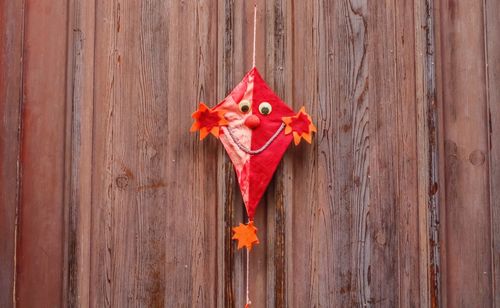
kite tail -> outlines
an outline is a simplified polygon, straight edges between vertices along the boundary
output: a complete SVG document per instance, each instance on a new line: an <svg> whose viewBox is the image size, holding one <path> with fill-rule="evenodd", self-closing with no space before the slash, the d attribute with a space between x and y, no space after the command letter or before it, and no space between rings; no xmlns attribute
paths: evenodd
<svg viewBox="0 0 500 308"><path fill-rule="evenodd" d="M251 250L247 249L246 260L246 303L245 308L250 308L248 307L252 304L251 303L249 296L249 281L250 271L249 269L250 251Z"/></svg>
<svg viewBox="0 0 500 308"><path fill-rule="evenodd" d="M246 303L245 307L250 307L251 303L249 296L250 266L250 252L253 246L254 245L259 244L259 240L257 236L257 229L254 225L254 221L251 219L249 219L247 224L240 223L239 226L233 228L234 236L231 238L238 241L238 249L246 247Z"/></svg>

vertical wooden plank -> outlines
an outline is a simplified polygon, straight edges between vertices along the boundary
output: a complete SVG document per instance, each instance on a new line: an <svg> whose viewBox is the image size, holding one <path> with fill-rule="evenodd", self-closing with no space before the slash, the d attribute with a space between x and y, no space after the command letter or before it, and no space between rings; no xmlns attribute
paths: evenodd
<svg viewBox="0 0 500 308"><path fill-rule="evenodd" d="M217 3L212 1L200 1L198 2L172 2L167 6L168 34L168 51L167 98L168 103L167 140L167 156L168 184L171 189L168 195L168 203L171 208L167 214L167 227L166 274L167 284L165 293L167 306L215 306L217 290L216 278L217 266L216 254L217 232L217 141L210 137L202 142L188 132L193 120L189 117L177 117L177 115L187 115L196 110L198 102L202 101L210 105L215 104L217 99L216 74L217 26ZM193 38L192 41L184 39L187 37ZM192 85L179 87L179 85Z"/></svg>
<svg viewBox="0 0 500 308"><path fill-rule="evenodd" d="M419 268L419 231L418 186L424 184L418 182L419 160L417 128L418 124L418 102L416 98L415 73L416 62L420 61L415 53L415 29L414 0L406 0L404 1L395 1L395 27L394 31L395 41L395 49L393 53L395 61L395 83L393 87L396 93L395 100L390 105L397 110L397 125L394 129L397 135L398 146L397 151L397 189L394 207L397 214L398 227L397 242L397 255L399 266L398 271L399 283L398 306L409 307L425 306L420 297L420 282L414 277L419 277L420 273ZM425 164L423 167L428 168Z"/></svg>
<svg viewBox="0 0 500 308"><path fill-rule="evenodd" d="M488 128L487 79L485 53L484 2L441 1L438 13L440 24L439 29L438 72L444 131L440 134L444 144L443 158L445 189L445 202L442 207L444 241L443 302L448 306L484 307L492 305L491 215L490 208L489 157Z"/></svg>
<svg viewBox="0 0 500 308"><path fill-rule="evenodd" d="M333 306L356 306L367 305L370 300L369 270L371 241L368 231L368 217L370 192L369 183L369 115L367 90L369 90L368 79L368 7L366 1L343 1L336 4L323 2L324 8L319 10L324 13L321 22L319 47L320 53L319 69L320 73L320 105L318 113L318 119L320 127L318 137L319 147L318 168L319 202L328 205L328 211L322 211L323 218L332 220L325 237L331 239L329 253L334 265L329 274L332 278Z"/></svg>
<svg viewBox="0 0 500 308"><path fill-rule="evenodd" d="M231 163L224 150L219 147L218 152L217 171L217 175L220 179L217 186L217 207L218 211L217 218L218 223L217 244L218 250L217 254L218 274L217 285L218 283L217 303L217 307L235 307L235 301L234 267L235 251L232 247L232 234L231 230L235 214L235 210L239 204L235 199L237 195L237 183ZM217 96L218 101L222 100L237 82L234 77L233 64L235 60L234 47L235 34L234 33L235 22L234 13L234 0L225 0L223 3L218 5L218 11L217 15L219 20L217 32L218 45Z"/></svg>
<svg viewBox="0 0 500 308"><path fill-rule="evenodd" d="M63 285L63 272L64 266L63 251L64 209L63 199L64 191L64 171L66 103L67 3L63 1L25 1L25 21L23 67L23 97L21 149L21 186L19 216L19 228L17 260L16 300L19 307L43 306L54 307L61 305Z"/></svg>
<svg viewBox="0 0 500 308"><path fill-rule="evenodd" d="M434 0L418 0L414 1L415 31L415 72L417 132L418 178L418 219L419 249L419 265L420 305L428 307L438 307L440 303L440 257L439 234L439 201L438 197L439 183L439 145L437 135L438 114L436 100L435 56L434 21Z"/></svg>
<svg viewBox="0 0 500 308"><path fill-rule="evenodd" d="M373 106L370 110L370 217L369 230L372 242L369 274L370 278L370 303L376 306L399 306L408 307L424 305L420 298L420 283L414 278L419 276L419 241L418 198L417 101L415 97L415 40L414 1L398 1L396 2L370 2L370 28L372 32L369 43L370 56L369 61L369 101Z"/></svg>
<svg viewBox="0 0 500 308"><path fill-rule="evenodd" d="M112 147L109 145L112 140L112 118L115 101L114 91L117 57L116 52L117 48L115 35L120 29L116 16L113 12L114 2L95 1L95 11L94 76L93 146L92 151L93 160L92 173L91 248L91 259L89 295L92 307L108 307L112 306L111 285L114 281L113 272L111 266L111 257L114 252L111 243L111 234L113 226L111 219L111 209L114 198L113 190L118 184L122 187L127 183L129 172L125 173L115 183L110 163Z"/></svg>
<svg viewBox="0 0 500 308"><path fill-rule="evenodd" d="M338 35L342 41L332 45L330 50L345 42L350 42L350 48L336 54L337 67L342 70L337 78L343 78L344 70L348 67L349 79L339 83L344 85L340 91L339 104L336 112L350 111L350 118L344 118L345 123L339 123L336 130L344 140L343 142L351 145L350 152L345 152L342 158L343 162L337 163L339 169L348 162L350 166L349 173L344 174L340 191L345 199L341 202L343 211L351 217L346 221L339 221L343 224L349 224L349 236L348 243L345 238L343 242L350 246L350 255L344 256L345 260L351 264L350 272L347 272L347 281L343 282L339 292L346 295L343 300L352 305L367 305L371 299L370 294L370 256L371 240L368 230L370 188L369 149L370 136L369 125L369 102L367 93L369 89L368 68L368 6L366 0L356 2L346 2L342 11L350 13L345 18L342 34ZM345 52L349 54L351 63L347 66L342 59ZM348 187L351 191L346 194L344 187ZM329 177L336 177L334 173ZM349 137L353 140L349 143ZM353 210L348 210L349 206ZM335 159L334 155L331 159Z"/></svg>
<svg viewBox="0 0 500 308"><path fill-rule="evenodd" d="M286 257L287 215L290 202L289 193L290 179L289 175L291 163L290 156L285 155L275 174L274 179L270 184L267 195L267 231L267 294L266 307L286 307L287 284L286 269L288 261ZM270 87L288 104L292 105L291 86L292 67L291 62L292 58L291 47L292 30L291 23L291 4L286 0L266 1L266 16L265 35L266 41L265 48L266 54L265 77Z"/></svg>
<svg viewBox="0 0 500 308"><path fill-rule="evenodd" d="M440 303L446 308L448 304L447 297L447 285L446 281L447 269L447 247L446 243L447 237L447 231L445 227L447 222L447 213L445 208L447 201L447 183L445 158L446 156L445 128L443 96L442 83L443 69L441 52L442 44L441 40L443 35L442 30L441 8L442 9L441 1L437 1L434 8L435 22L435 54L436 63L435 67L436 89L437 120L438 153L439 177L438 181L439 215L439 240L441 258L440 263L440 272L441 282L440 286L441 292Z"/></svg>
<svg viewBox="0 0 500 308"><path fill-rule="evenodd" d="M0 307L8 307L14 304L15 262L16 236L16 225L18 202L19 164L19 152L20 114L22 86L22 43L24 27L23 1L1 1L0 6L0 158L0 215Z"/></svg>
<svg viewBox="0 0 500 308"><path fill-rule="evenodd" d="M90 281L90 252L92 196L92 153L93 137L92 133L93 123L94 87L94 57L95 23L95 1L85 1L75 0L70 2L68 27L69 35L69 53L68 66L70 89L69 87L68 109L70 121L67 126L68 141L69 147L68 160L70 160L70 168L67 181L69 181L69 192L67 198L69 206L67 233L66 239L67 251L67 300L66 304L70 307L89 307L90 303L89 293Z"/></svg>
<svg viewBox="0 0 500 308"><path fill-rule="evenodd" d="M322 248L328 248L329 252L331 248L325 241L327 229L331 225L329 204L324 204L317 199L318 190L317 175L318 143L321 137L315 136L315 145L311 146L302 144L298 147L291 145L290 154L292 158L292 173L287 175L293 177L291 212L291 216L289 222L292 226L290 237L291 253L288 258L292 262L288 277L293 283L287 293L287 304L294 307L302 307L318 305L330 306L332 284L327 280L321 278L330 276L332 264L328 262L329 254L322 254ZM307 112L311 114L316 122L319 132L322 128L318 118L317 75L318 60L317 49L317 17L318 1L292 1L292 21L293 25L292 52L292 101L288 103L297 111L300 106L305 105ZM326 210L327 218L323 217Z"/></svg>
<svg viewBox="0 0 500 308"><path fill-rule="evenodd" d="M395 25L395 9L392 2L369 2L370 18L369 26L372 31L369 44L370 51L369 64L369 102L374 105L370 110L369 116L370 146L370 194L369 233L372 240L369 274L370 278L370 299L369 303L375 306L398 306L399 279L398 274L399 265L397 256L398 246L398 207L398 169L398 136L397 125L399 121L397 115L398 109L396 103L396 61L394 57L396 45Z"/></svg>
<svg viewBox="0 0 500 308"><path fill-rule="evenodd" d="M488 141L490 153L489 160L489 178L491 223L492 245L492 282L493 306L500 307L500 86L500 18L500 3L497 1L488 0L484 2L485 33L484 37L485 43L485 52L486 56L485 63L487 83L487 104L488 112L486 120L488 123Z"/></svg>
<svg viewBox="0 0 500 308"><path fill-rule="evenodd" d="M94 134L92 182L92 200L91 271L90 292L91 306L102 307L121 306L138 300L137 289L133 288L137 267L137 243L133 238L137 232L137 223L132 216L133 209L138 207L132 201L134 191L138 186L134 180L136 172L131 170L135 165L137 150L128 148L128 153L123 147L136 147L136 134L127 137L132 139L124 142L126 134L136 127L127 129L126 125L133 126L137 108L130 112L130 118L126 118L125 108L131 108L131 89L137 90L127 78L122 65L122 58L128 62L126 69L130 73L136 49L127 49L123 40L137 34L131 30L138 26L128 14L138 12L125 3L116 1L96 1L95 6L96 13L94 93ZM123 162L123 158L128 158L127 164ZM125 246L126 240L131 241ZM117 121L115 113L119 117Z"/></svg>

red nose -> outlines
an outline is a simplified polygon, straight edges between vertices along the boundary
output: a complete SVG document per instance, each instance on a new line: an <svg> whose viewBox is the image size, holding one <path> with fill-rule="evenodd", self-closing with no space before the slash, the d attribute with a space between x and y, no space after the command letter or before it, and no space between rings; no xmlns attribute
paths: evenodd
<svg viewBox="0 0 500 308"><path fill-rule="evenodd" d="M260 124L260 119L255 115L251 115L246 119L244 124L251 129L253 129L257 128Z"/></svg>

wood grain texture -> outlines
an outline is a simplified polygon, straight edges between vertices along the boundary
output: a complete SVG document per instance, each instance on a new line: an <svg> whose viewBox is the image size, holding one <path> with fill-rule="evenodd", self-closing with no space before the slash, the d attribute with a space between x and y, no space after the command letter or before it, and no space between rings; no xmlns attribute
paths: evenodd
<svg viewBox="0 0 500 308"><path fill-rule="evenodd" d="M320 283L320 275L326 278L330 275L329 264L324 262L328 257L318 253L321 247L329 247L323 242L328 236L317 236L325 233L325 227L331 226L331 221L322 219L319 207L324 206L328 207L331 205L319 203L316 197L318 184L314 172L316 164L317 143L313 146L306 146L302 143L298 148L292 147L289 152L292 156L292 168L290 176L292 177L292 203L288 205L291 210L291 219L287 223L292 224L291 235L291 254L287 256L287 262L292 262L289 268L288 277L293 283L287 293L288 297L287 301L288 305L298 307L319 305L330 306L327 302L331 300L329 295L332 287L331 283ZM307 112L313 116L318 126L318 131L322 132L322 126L317 121L317 80L316 76L317 64L317 29L314 18L317 5L317 1L292 1L292 20L293 26L292 37L292 100L291 105L294 110L305 104ZM318 133L317 141L321 139ZM328 208L327 215L331 213Z"/></svg>
<svg viewBox="0 0 500 308"><path fill-rule="evenodd" d="M368 46L372 51L369 60L369 102L375 105L370 110L370 132L374 134L370 141L370 188L371 196L369 229L372 241L371 262L371 303L377 306L420 306L419 285L413 277L418 276L418 239L415 232L418 228L417 197L416 117L414 55L414 44L413 3L406 1L391 3L371 2L369 8L372 13L370 28L374 31Z"/></svg>
<svg viewBox="0 0 500 308"><path fill-rule="evenodd" d="M369 272L370 272L370 304L384 306L396 306L398 302L398 271L399 265L398 254L398 224L397 193L399 189L398 174L398 118L396 100L396 90L393 86L397 84L396 76L397 72L396 61L394 55L396 46L395 25L395 7L390 3L371 2L369 9L371 13L371 30L377 34L372 36L369 45L373 49L368 60L371 74L369 79L370 89L368 96L369 101L375 103L369 114L370 136L370 153L369 157L370 171L370 193L369 234L372 241ZM380 57L384 52L387 57Z"/></svg>
<svg viewBox="0 0 500 308"><path fill-rule="evenodd" d="M170 215L167 220L168 232L167 258L171 258L167 273L166 306L182 306L185 300L187 306L216 306L216 283L208 283L216 276L217 268L216 258L217 228L216 219L217 209L214 205L217 201L217 148L215 140L201 143L188 132L192 119L176 118L169 117L167 143L171 146L177 144L184 145L170 150L167 162L169 166L168 172L169 182L174 184L169 195L169 203L178 210L178 215ZM179 45L179 50L171 49L168 55L169 70L167 82L168 106L183 115L189 115L201 100L210 104L217 99L216 77L217 7L213 1L200 1L189 5L182 3L169 4L169 44ZM195 92L191 89L178 88L178 82L194 85ZM191 209L184 221L179 221L177 217L186 211L186 206ZM184 233L186 237L187 248L177 236ZM191 178L184 177L186 168L192 169ZM194 44L185 40L184 37L196 37ZM177 246L177 251L170 251L170 247ZM188 270L188 275L181 278L185 270ZM187 53L182 57L178 58L181 53ZM190 192L188 197L182 192ZM184 262L188 262L187 269ZM177 61L181 61L179 66Z"/></svg>
<svg viewBox="0 0 500 308"><path fill-rule="evenodd" d="M369 272L370 260L369 251L371 243L368 232L369 204L370 193L369 180L369 104L367 93L369 89L368 78L368 9L366 1L343 1L336 3L320 1L319 36L319 101L317 121L319 126L317 168L318 203L329 206L318 209L319 222L325 225L326 236L323 236L329 245L318 254L326 254L323 267L329 263L329 259L333 260L333 264L328 266L329 287L330 301L322 304L329 306L357 306L368 305L370 298Z"/></svg>
<svg viewBox="0 0 500 308"><path fill-rule="evenodd" d="M293 270L295 283L293 305L302 306L313 304L319 306L349 306L366 304L369 300L368 274L370 241L367 232L369 198L368 175L368 104L366 93L368 89L367 48L367 7L365 2L344 1L336 3L320 1L307 8L299 1L294 7L295 17L294 90L295 109L305 103L307 109L315 114L318 131L315 148L302 146L294 158L294 207ZM308 13L307 19L303 18L304 11ZM302 161L310 161L305 167Z"/></svg>
<svg viewBox="0 0 500 308"><path fill-rule="evenodd" d="M363 305L386 306L419 306L421 301L420 284L412 277L419 276L418 197L417 174L418 170L417 133L417 102L415 96L415 45L414 2L385 3L377 2L370 3L347 1L333 4L329 2L297 3L293 8L302 14L294 20L296 41L300 42L294 54L294 101L311 101L319 126L316 149L304 149L295 154L294 179L305 179L294 183L293 211L295 228L293 245L294 305L343 306Z"/></svg>
<svg viewBox="0 0 500 308"><path fill-rule="evenodd" d="M222 146L211 136L202 142L190 132L191 114L201 100L211 107L223 99L252 66L253 1L227 0L173 1L96 0L46 1L0 1L0 119L0 223L0 306L7 307L16 299L18 306L77 307L242 307L245 301L246 253L235 248L231 228L247 219L233 167ZM500 59L500 5L491 0L477 2L420 0L384 1L352 0L258 0L256 65L272 89L296 111L304 105L319 129L312 144L291 145L255 214L261 242L251 253L250 297L255 307L467 307L500 305L500 203L500 143L499 93ZM18 235L15 231L17 208L19 212Z"/></svg>
<svg viewBox="0 0 500 308"><path fill-rule="evenodd" d="M492 248L492 264L493 268L492 277L492 282L493 306L500 307L500 193L499 189L500 185L500 138L497 137L500 135L500 35L500 3L497 1L485 1L484 13L485 23L485 32L484 36L485 50L485 64L487 76L487 91L486 95L488 112L487 116L488 126L488 144L490 152L489 161L489 184L491 220Z"/></svg>
<svg viewBox="0 0 500 308"><path fill-rule="evenodd" d="M220 178L217 187L217 196L218 202L217 207L218 213L217 217L218 225L218 232L217 247L220 247L217 253L218 277L217 281L218 287L218 298L217 307L234 307L235 303L234 266L235 252L232 246L232 234L231 230L236 210L240 209L241 199L237 200L237 181L230 161L223 149L218 149L217 173ZM237 82L234 78L233 65L235 60L234 47L234 42L235 38L234 31L235 24L234 9L234 0L225 0L222 4L218 5L218 18L219 22L217 31L218 35L218 40L222 42L217 44L218 60L220 67L217 72L217 101L222 100Z"/></svg>
<svg viewBox="0 0 500 308"><path fill-rule="evenodd" d="M91 296L93 306L120 306L132 303L148 306L214 306L216 285L206 282L215 276L216 208L207 204L215 204L216 185L215 142L201 144L189 134L190 120L188 116L198 101L215 101L215 7L208 2L187 3L181 2L103 2L97 2L96 43L94 162L93 236L91 286Z"/></svg>
<svg viewBox="0 0 500 308"><path fill-rule="evenodd" d="M22 96L22 42L24 25L23 18L23 1L1 1L0 6L0 158L0 283L0 307L8 307L13 305L14 299L16 234L19 180L19 157L20 111Z"/></svg>
<svg viewBox="0 0 500 308"><path fill-rule="evenodd" d="M68 28L69 26L68 49L69 56L68 63L68 104L72 107L68 108L67 141L67 147L69 159L69 169L66 183L69 187L66 201L69 206L67 215L66 246L67 253L66 288L66 304L70 307L89 307L90 301L90 267L92 192L92 168L94 87L95 2L75 0L70 2Z"/></svg>
<svg viewBox="0 0 500 308"><path fill-rule="evenodd" d="M395 80L396 98L392 104L397 111L397 124L398 144L397 151L398 155L397 180L397 191L395 196L398 225L398 244L397 255L399 260L398 277L399 290L398 306L405 307L423 306L420 296L420 282L413 277L419 277L419 257L427 257L420 255L419 250L418 173L418 144L417 127L419 118L417 113L418 105L415 95L416 91L415 84L416 74L415 31L414 1L399 1L395 3L394 14L396 23L394 32L395 42L395 49L393 53L396 65ZM424 165L422 169L428 169L428 165ZM428 186L424 182L420 185Z"/></svg>
<svg viewBox="0 0 500 308"><path fill-rule="evenodd" d="M421 306L436 307L440 305L440 266L441 258L439 242L439 172L438 112L436 103L435 34L435 23L434 8L435 4L433 0L414 1L415 29L415 87L417 126L418 190L419 275Z"/></svg>
<svg viewBox="0 0 500 308"><path fill-rule="evenodd" d="M443 181L445 185L445 201L442 206L443 250L443 305L453 307L484 307L493 305L491 240L492 234L490 199L491 179L490 175L490 161L488 107L488 75L485 40L485 8L483 2L441 1L439 9L439 40L438 77L440 81L440 100L443 116L443 129L441 135L444 146L441 164L444 168Z"/></svg>

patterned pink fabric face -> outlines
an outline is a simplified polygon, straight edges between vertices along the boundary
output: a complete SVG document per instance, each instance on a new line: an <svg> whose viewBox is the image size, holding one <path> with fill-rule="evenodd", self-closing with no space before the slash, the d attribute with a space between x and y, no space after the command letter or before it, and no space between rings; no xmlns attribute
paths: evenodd
<svg viewBox="0 0 500 308"><path fill-rule="evenodd" d="M214 110L223 110L228 125L222 128L220 139L234 165L242 195L249 218L253 219L257 207L280 161L292 139L292 135L285 135L283 117L295 115L293 111L269 88L255 68L250 71L225 100L215 107Z"/></svg>

